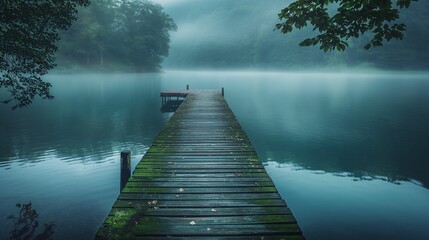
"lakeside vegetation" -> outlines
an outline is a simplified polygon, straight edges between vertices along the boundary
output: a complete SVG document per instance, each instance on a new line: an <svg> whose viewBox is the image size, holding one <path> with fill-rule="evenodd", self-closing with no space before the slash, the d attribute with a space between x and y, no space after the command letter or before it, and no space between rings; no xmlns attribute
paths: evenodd
<svg viewBox="0 0 429 240"><path fill-rule="evenodd" d="M57 62L60 69L83 68L94 70L118 70L136 72L155 72L161 70L161 62L169 55L170 31L175 31L177 27L172 18L164 12L162 6L149 1L128 1L100 0L92 2L90 6L79 9L78 19L69 30L62 32L57 55Z"/></svg>
<svg viewBox="0 0 429 240"><path fill-rule="evenodd" d="M429 45L425 42L429 35L427 26L429 6L427 1L410 4L413 0L395 0L371 3L358 1L333 0L311 3L304 1L288 1L276 0L268 1L230 0L207 1L185 0L178 2L166 1L167 8L148 0L98 0L30 1L19 0L5 2L0 9L0 38L2 42L0 49L0 89L0 101L6 104L13 101L13 109L31 104L35 97L52 100L50 92L51 84L44 81L41 77L56 67L63 71L93 70L131 72L159 72L163 62L170 53L170 38L172 42L172 54L164 64L167 68L198 69L302 70L328 68L369 67L387 69L428 70L429 66L426 56L429 51ZM404 41L392 41L380 48L368 51L363 48L379 46L390 40L404 38ZM170 36L170 32L177 30L177 25L183 28L178 34ZM288 35L284 36L278 31L272 32L277 28ZM314 48L301 48L310 45L318 46ZM295 28L302 30L290 32ZM356 20L357 24L348 24Z"/></svg>

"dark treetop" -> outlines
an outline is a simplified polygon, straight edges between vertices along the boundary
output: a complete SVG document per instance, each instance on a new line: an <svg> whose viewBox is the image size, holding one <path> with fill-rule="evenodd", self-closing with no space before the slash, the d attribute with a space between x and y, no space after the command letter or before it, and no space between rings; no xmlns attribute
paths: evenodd
<svg viewBox="0 0 429 240"><path fill-rule="evenodd" d="M0 70L1 74L0 79L0 89L5 88L10 95L7 99L1 99L5 104L14 101L13 108L22 107L30 104L36 95L46 99L54 98L49 91L51 84L42 81L40 76L45 74L55 66L54 61L54 54L57 48L55 44L59 39L59 30L64 30L70 27L75 18L77 6L84 6L89 4L89 0L66 0L60 1L38 0L1 0L0 9Z"/></svg>
<svg viewBox="0 0 429 240"><path fill-rule="evenodd" d="M5 89L8 95L0 100L4 103L14 102L13 109L29 105L37 95L44 99L52 99L50 92L51 84L43 81L40 77L55 67L55 51L60 48L59 58L75 65L81 64L86 67L96 60L102 68L105 63L119 63L135 67L142 71L154 71L158 70L163 59L168 53L170 38L169 31L176 30L177 27L172 19L162 11L163 7L146 0L103 0L93 1L88 8L77 8L89 5L90 0L70 0L54 1L44 0L34 1L20 0L16 1L0 0L0 37L1 41L0 50L0 87ZM72 22L78 18L80 20L71 26ZM59 43L60 37L64 39Z"/></svg>
<svg viewBox="0 0 429 240"><path fill-rule="evenodd" d="M62 40L58 43L59 49L57 55L59 67L74 68L116 69L141 72L155 72L160 70L162 61L169 55L170 31L175 31L177 27L173 20L169 15L165 13L161 5L148 1L137 0L127 1L104 0L92 1L90 6L79 11L78 19L69 30L62 33Z"/></svg>
<svg viewBox="0 0 429 240"><path fill-rule="evenodd" d="M278 16L282 22L276 25L276 29L280 29L282 33L288 33L292 31L294 27L298 29L305 27L309 24L313 26L313 30L321 32L317 36L306 39L300 43L300 46L309 46L320 45L320 49L324 51L333 50L344 51L348 45L347 40L351 38L357 38L367 32L372 32L373 36L369 43L364 46L367 49L378 46L382 46L382 41L388 41L392 39L403 39L403 33L406 29L406 25L402 23L395 23L399 16L399 9L408 8L411 2L416 0L383 0L375 1L363 0L299 0L292 3L281 11ZM338 7L333 13L332 9L333 7Z"/></svg>

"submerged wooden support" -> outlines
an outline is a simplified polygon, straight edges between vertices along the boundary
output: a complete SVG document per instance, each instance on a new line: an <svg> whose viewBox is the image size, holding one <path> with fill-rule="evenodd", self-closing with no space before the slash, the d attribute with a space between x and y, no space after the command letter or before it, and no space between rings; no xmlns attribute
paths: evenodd
<svg viewBox="0 0 429 240"><path fill-rule="evenodd" d="M121 173L120 180L120 191L122 191L128 181L131 176L131 152L128 150L124 150L126 151L122 151L120 157L121 157L120 162L120 175Z"/></svg>
<svg viewBox="0 0 429 240"><path fill-rule="evenodd" d="M268 239L303 239L301 231L295 219L276 189L271 179L266 172L249 140L222 95L221 91L195 91L187 91L187 96L135 169L132 176L114 204L110 213L96 235L97 239Z"/></svg>

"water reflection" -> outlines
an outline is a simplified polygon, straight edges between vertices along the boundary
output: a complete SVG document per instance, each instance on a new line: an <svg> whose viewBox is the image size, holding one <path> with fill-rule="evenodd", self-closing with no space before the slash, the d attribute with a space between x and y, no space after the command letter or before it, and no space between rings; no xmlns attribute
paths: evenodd
<svg viewBox="0 0 429 240"><path fill-rule="evenodd" d="M20 209L18 216L14 216L13 214L8 217L8 220L13 221L13 230L10 231L10 240L22 240L27 239L42 240L48 240L53 239L54 232L55 228L55 223L50 223L44 224L43 230L40 233L40 224L39 215L33 207L31 202L27 203L21 204L16 204L16 208Z"/></svg>
<svg viewBox="0 0 429 240"><path fill-rule="evenodd" d="M260 76L248 77L246 88L248 95L242 94L243 90L231 85L227 86L228 92L228 101L253 143L262 159L272 159L280 163L292 162L308 169L335 173L348 172L359 178L366 175L375 176L386 176L391 182L418 179L427 189L429 185L429 176L426 171L429 167L429 153L426 149L429 145L429 79L426 75L419 78L391 76L335 76L330 75L304 76L277 75L275 80L264 80L266 84L260 86Z"/></svg>
<svg viewBox="0 0 429 240"><path fill-rule="evenodd" d="M53 94L57 97L52 102L37 102L28 108L17 111L11 111L5 107L0 108L0 115L8 117L0 117L0 144L0 167L7 167L11 161L18 161L24 163L33 163L49 159L44 155L48 152L54 151L56 156L68 162L79 161L83 163L92 162L99 162L123 148L132 149L135 154L142 154L149 146L163 124L162 116L159 112L160 103L156 97L159 93L159 82L156 75L121 75L117 76L93 75L86 75L83 79L79 74L69 76L56 76L51 79L54 83ZM68 78L73 78L70 82L64 83Z"/></svg>
<svg viewBox="0 0 429 240"><path fill-rule="evenodd" d="M370 176L357 179L354 174L346 173L334 174L322 171L315 171L306 169L290 163L265 162L265 168L272 178L277 188L293 212L305 235L309 239L365 239L369 240L388 239L426 239L429 235L429 230L426 226L429 219L429 192L417 182L397 181L393 184L383 176Z"/></svg>
<svg viewBox="0 0 429 240"><path fill-rule="evenodd" d="M161 112L164 113L174 113L183 102L183 100L165 100L167 101L162 101Z"/></svg>
<svg viewBox="0 0 429 240"><path fill-rule="evenodd" d="M92 238L109 211L118 194L119 184L119 152L124 149L132 149L132 168L136 165L171 114L161 114L159 93L164 90L181 89L188 84L196 89L226 89L226 99L252 142L262 160L270 163L266 166L278 189L287 201L309 239L324 239L320 236L340 236L332 239L372 239L363 235L370 232L373 240L379 230L380 237L426 239L429 234L425 225L429 220L428 212L429 160L429 78L425 74L414 78L407 75L347 75L232 72L172 72L167 74L81 75L51 76L56 99L49 102L37 102L29 108L16 111L0 106L0 182L8 187L0 192L0 213L6 212L7 206L31 198L43 215L55 219L57 239L79 239ZM391 235L393 228L404 229L403 234ZM8 234L4 228L0 228L0 238ZM0 218L0 227L7 220Z"/></svg>

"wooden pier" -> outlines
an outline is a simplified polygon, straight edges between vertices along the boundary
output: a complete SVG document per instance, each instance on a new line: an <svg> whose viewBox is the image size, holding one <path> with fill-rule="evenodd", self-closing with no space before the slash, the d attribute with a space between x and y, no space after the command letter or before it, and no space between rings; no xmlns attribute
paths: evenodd
<svg viewBox="0 0 429 240"><path fill-rule="evenodd" d="M282 199L260 161L250 141L223 97L221 91L180 91L176 94L186 93L184 100L135 169L132 176L123 189L104 223L96 235L96 239L304 239L301 231L290 210ZM173 91L167 93L172 97L176 97Z"/></svg>

